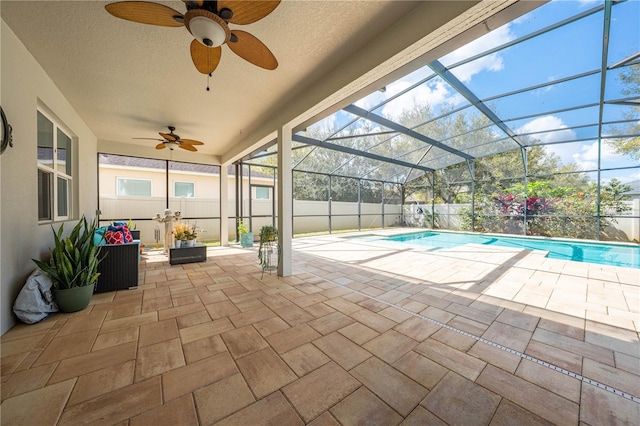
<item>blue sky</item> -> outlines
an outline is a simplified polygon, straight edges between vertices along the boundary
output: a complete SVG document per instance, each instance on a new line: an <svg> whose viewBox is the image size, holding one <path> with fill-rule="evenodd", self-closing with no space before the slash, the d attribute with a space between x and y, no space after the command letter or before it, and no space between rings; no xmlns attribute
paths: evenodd
<svg viewBox="0 0 640 426"><path fill-rule="evenodd" d="M449 67L452 73L478 97L482 99L537 85L549 85L522 93L487 102L488 106L516 133L536 133L536 137L544 143L584 138L581 142L547 145L546 149L558 155L564 163L574 162L585 171L598 167L597 126L586 126L598 123L599 106L563 112L557 110L599 102L600 90L600 73L557 84L547 83L581 73L601 69L602 56L603 10L552 31L482 57L458 67L453 66L460 61L512 41L569 17L603 4L602 0L592 1L556 0L542 6L515 21L501 27L441 58L440 62ZM396 121L402 113L416 104L430 104L433 111L464 105L469 102L444 81L436 77L381 107L375 112ZM611 65L640 51L640 0L629 0L613 7L608 57ZM386 86L386 91L373 93L357 102L358 106L369 109L434 73L429 68L424 67ZM638 166L637 161L616 154L604 143L602 154L602 168ZM624 98L617 70L610 70L607 76L605 100ZM348 113L338 112L313 127L336 128L351 118ZM606 105L604 112L604 120L620 120L629 107ZM622 181L640 180L640 168L615 172ZM584 126L575 130L569 127Z"/></svg>

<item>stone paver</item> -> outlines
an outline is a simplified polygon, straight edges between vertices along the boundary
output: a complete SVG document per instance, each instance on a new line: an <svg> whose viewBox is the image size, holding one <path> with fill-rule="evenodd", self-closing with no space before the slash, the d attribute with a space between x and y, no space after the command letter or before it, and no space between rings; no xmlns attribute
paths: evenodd
<svg viewBox="0 0 640 426"><path fill-rule="evenodd" d="M418 342L393 330L390 330L368 342L363 345L365 349L374 354L379 358L388 363L392 364L408 352L418 345Z"/></svg>
<svg viewBox="0 0 640 426"><path fill-rule="evenodd" d="M486 367L486 362L483 361L430 338L426 340L413 350L418 353L442 365L447 368L457 372L471 380L475 380L481 372Z"/></svg>
<svg viewBox="0 0 640 426"><path fill-rule="evenodd" d="M304 425L304 423L285 399L280 392L276 392L217 423L217 425L221 426L265 424L274 425L289 425L293 426L300 425Z"/></svg>
<svg viewBox="0 0 640 426"><path fill-rule="evenodd" d="M427 396L421 404L427 409L449 424L488 424L500 401L500 396L453 372L449 372Z"/></svg>
<svg viewBox="0 0 640 426"><path fill-rule="evenodd" d="M235 374L198 390L194 392L195 401L197 405L200 418L203 424L211 424L253 403L255 399L248 386L240 374ZM180 419L177 424L183 422Z"/></svg>
<svg viewBox="0 0 640 426"><path fill-rule="evenodd" d="M269 345L255 329L251 326L245 326L245 327L226 332L221 335L231 355L236 359L241 358L268 347Z"/></svg>
<svg viewBox="0 0 640 426"><path fill-rule="evenodd" d="M360 383L334 362L330 362L283 388L283 392L301 415L304 421L308 422L340 401L360 386Z"/></svg>
<svg viewBox="0 0 640 426"><path fill-rule="evenodd" d="M425 388L413 381L408 377L378 359L374 357L366 361L355 368L351 371L352 375L389 405L402 415L407 416L417 405L420 401L429 392Z"/></svg>
<svg viewBox="0 0 640 426"><path fill-rule="evenodd" d="M134 417L130 419L129 426L145 426L151 424L157 425L168 424L196 424L198 420L196 408L193 399L191 395L184 395L182 397L172 400Z"/></svg>
<svg viewBox="0 0 640 426"><path fill-rule="evenodd" d="M331 359L316 347L310 343L301 346L281 355L282 357L298 376L302 376L329 362Z"/></svg>
<svg viewBox="0 0 640 426"><path fill-rule="evenodd" d="M313 344L326 354L329 357L336 362L342 367L348 370L352 368L371 356L371 354L342 335L338 333L333 333L313 341Z"/></svg>
<svg viewBox="0 0 640 426"><path fill-rule="evenodd" d="M365 424L373 426L377 425L382 426L390 426L399 424L403 418L376 396L364 387L361 387L330 410L333 415L342 425L348 426Z"/></svg>
<svg viewBox="0 0 640 426"><path fill-rule="evenodd" d="M561 424L577 424L579 411L578 404L572 402L540 387L503 371L490 365L488 365L477 380L477 383L496 393L501 393L511 401L539 416L547 420Z"/></svg>
<svg viewBox="0 0 640 426"><path fill-rule="evenodd" d="M259 399L269 394L291 382L297 379L296 375L278 355L270 348L266 348L262 350L235 361L239 369L255 395Z"/></svg>
<svg viewBox="0 0 640 426"><path fill-rule="evenodd" d="M387 248L368 250L376 244L332 235L294 240L294 269L292 277L262 276L254 249L224 248L209 249L207 262L171 266L162 255L143 255L139 289L97 294L87 309L74 314L57 314L36 325L18 325L1 337L2 424L177 424L186 425L233 424L311 424L315 426L358 424L492 424L635 424L640 417L639 404L473 338L479 336L635 396L640 396L639 288L636 271L545 259L540 254L517 250L470 246L435 252ZM387 229L379 232L387 235L408 230ZM401 310L370 297L396 304ZM462 335L449 327L474 335Z"/></svg>

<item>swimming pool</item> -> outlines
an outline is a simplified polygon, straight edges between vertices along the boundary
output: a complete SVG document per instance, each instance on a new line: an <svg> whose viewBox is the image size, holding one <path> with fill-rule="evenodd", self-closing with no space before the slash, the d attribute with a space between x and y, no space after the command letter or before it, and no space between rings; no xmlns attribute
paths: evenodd
<svg viewBox="0 0 640 426"><path fill-rule="evenodd" d="M436 249L450 248L469 243L513 247L522 249L547 251L549 258L636 268L640 268L640 246L603 243L531 238L478 234L435 231L423 232L386 237L381 237L382 240L407 243Z"/></svg>

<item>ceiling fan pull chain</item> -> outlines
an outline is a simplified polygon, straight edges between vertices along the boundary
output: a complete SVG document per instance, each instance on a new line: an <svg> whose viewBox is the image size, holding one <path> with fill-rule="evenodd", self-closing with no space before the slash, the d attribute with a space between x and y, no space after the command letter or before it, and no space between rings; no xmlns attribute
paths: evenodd
<svg viewBox="0 0 640 426"><path fill-rule="evenodd" d="M209 73L207 76L207 84L206 91L210 91L209 82L210 78L212 75L212 73Z"/></svg>

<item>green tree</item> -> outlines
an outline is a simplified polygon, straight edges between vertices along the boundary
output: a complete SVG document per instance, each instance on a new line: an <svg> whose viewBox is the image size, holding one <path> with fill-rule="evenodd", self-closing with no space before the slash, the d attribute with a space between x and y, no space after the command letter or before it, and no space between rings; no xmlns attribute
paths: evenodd
<svg viewBox="0 0 640 426"><path fill-rule="evenodd" d="M620 214L631 210L631 207L625 201L629 198L623 194L629 191L633 188L630 185L624 184L616 178L612 178L606 185L602 186L600 202L605 214Z"/></svg>
<svg viewBox="0 0 640 426"><path fill-rule="evenodd" d="M607 139L607 143L613 148L615 152L621 155L627 155L632 159L640 161L640 130L640 107L635 106L624 114L624 118L628 122L621 126L613 127L613 135L636 135L629 137ZM618 77L624 86L622 90L623 94L637 99L640 94L640 64L637 63L623 68L619 73Z"/></svg>

